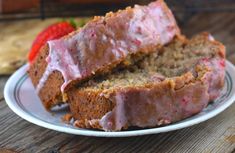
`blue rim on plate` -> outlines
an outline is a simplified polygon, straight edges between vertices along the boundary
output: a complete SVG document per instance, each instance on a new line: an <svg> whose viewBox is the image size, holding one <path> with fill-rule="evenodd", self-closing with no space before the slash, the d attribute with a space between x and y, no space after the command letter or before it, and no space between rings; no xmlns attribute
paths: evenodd
<svg viewBox="0 0 235 153"><path fill-rule="evenodd" d="M10 108L18 115L24 119L39 126L58 131L72 134L89 136L104 137L124 137L135 136L160 133L171 131L180 129L194 125L207 120L215 116L223 111L231 105L235 100L235 68L230 62L226 61L226 70L225 85L220 97L216 100L208 105L202 112L193 116L178 122L174 123L161 127L134 130L114 132L107 132L96 130L77 128L67 124L61 121L61 116L67 112L63 112L60 116L56 116L47 112L42 106L40 101L35 93L32 85L26 72L29 65L25 65L12 75L7 82L4 91L4 96L7 103ZM34 92L28 95L25 92L24 88L29 88L26 90ZM29 110L35 106L33 105L39 105L33 110ZM27 98L23 98L22 94L27 95ZM56 122L54 119L48 119L47 116L50 118L56 118Z"/></svg>

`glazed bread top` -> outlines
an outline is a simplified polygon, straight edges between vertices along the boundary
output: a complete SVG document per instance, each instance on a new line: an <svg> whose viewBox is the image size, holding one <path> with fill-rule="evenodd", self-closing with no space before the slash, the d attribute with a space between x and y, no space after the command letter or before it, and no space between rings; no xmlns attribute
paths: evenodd
<svg viewBox="0 0 235 153"><path fill-rule="evenodd" d="M141 6L137 5L132 8L127 8L116 13L107 13L105 17L96 17L82 28L64 38L56 40L48 41L47 45L48 45L49 54L46 59L47 65L43 74L37 82L36 89L39 93L43 87L51 73L58 70L62 75L64 81L61 85L61 91L63 92L74 84L84 80L91 76L93 76L104 71L109 71L125 60L130 55L141 53L146 54L155 51L155 48L168 43L173 39L175 35L179 35L180 33L179 29L171 12L164 2L163 0L159 0L149 4L148 6Z"/></svg>

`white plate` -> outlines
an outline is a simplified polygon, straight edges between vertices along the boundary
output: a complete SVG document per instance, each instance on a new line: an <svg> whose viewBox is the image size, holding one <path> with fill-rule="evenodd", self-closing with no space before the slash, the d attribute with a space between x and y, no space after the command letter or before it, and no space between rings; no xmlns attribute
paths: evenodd
<svg viewBox="0 0 235 153"><path fill-rule="evenodd" d="M133 130L116 132L107 132L95 130L77 128L70 125L66 124L61 121L61 117L69 111L67 110L57 110L52 113L47 112L42 105L39 98L36 94L32 84L26 72L28 65L24 66L14 73L7 82L5 87L4 92L5 99L9 107L18 115L24 119L37 125L50 129L62 132L79 135L93 136L102 137L122 137L135 136L160 133L171 131L191 126L207 120L213 117L223 111L232 104L235 100L235 67L231 63L227 61L226 64L226 79L224 88L220 97L212 103L200 113L191 117L175 123L166 126L154 128Z"/></svg>

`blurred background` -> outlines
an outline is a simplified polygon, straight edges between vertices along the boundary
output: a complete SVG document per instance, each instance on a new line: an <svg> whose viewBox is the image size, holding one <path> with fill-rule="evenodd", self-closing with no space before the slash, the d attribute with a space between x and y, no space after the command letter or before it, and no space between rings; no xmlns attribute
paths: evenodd
<svg viewBox="0 0 235 153"><path fill-rule="evenodd" d="M106 12L113 11L137 4L147 4L152 0L75 0L0 0L0 74L10 74L22 65L26 63L27 55L30 49L30 47L36 35L46 27L51 24L66 18L74 17L78 25L82 25L95 15L104 15ZM184 34L189 37L201 31L210 31L215 37L215 38L223 42L227 47L227 54L230 60L235 59L234 48L235 50L235 0L165 0L166 2L172 10Z"/></svg>

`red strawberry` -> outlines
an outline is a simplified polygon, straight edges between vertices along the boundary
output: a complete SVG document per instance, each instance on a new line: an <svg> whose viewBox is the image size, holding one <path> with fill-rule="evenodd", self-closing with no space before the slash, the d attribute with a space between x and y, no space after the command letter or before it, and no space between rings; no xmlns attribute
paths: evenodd
<svg viewBox="0 0 235 153"><path fill-rule="evenodd" d="M67 22L63 21L63 22L56 23L52 25L51 25L44 30L40 33L37 36L32 45L31 50L28 56L28 61L31 63L34 59L42 46L49 40L57 39L62 37L75 30L75 27L71 24Z"/></svg>

